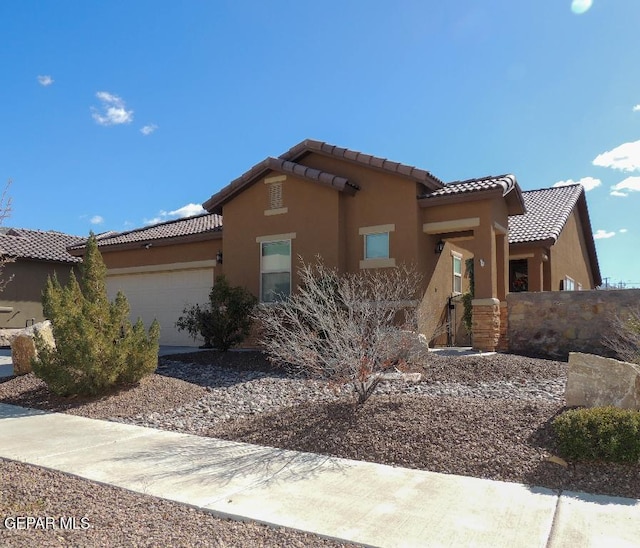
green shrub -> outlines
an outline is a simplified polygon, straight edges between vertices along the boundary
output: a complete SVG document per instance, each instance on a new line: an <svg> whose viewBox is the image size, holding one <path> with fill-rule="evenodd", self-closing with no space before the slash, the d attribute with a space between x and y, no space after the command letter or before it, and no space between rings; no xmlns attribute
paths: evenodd
<svg viewBox="0 0 640 548"><path fill-rule="evenodd" d="M586 409L575 409L564 412L553 421L553 427L557 437L561 454L566 458L574 460L599 460L613 462L638 462L640 458L640 412L610 407L597 407Z"/></svg>
<svg viewBox="0 0 640 548"><path fill-rule="evenodd" d="M49 278L43 296L43 308L45 316L51 320L55 344L53 349L36 333L35 340L38 356L33 362L33 372L46 383L51 391L59 395L95 395L105 393L117 386L138 382L142 377L155 371L157 364L159 325L155 320L147 333L140 319L133 326L129 320L129 307L126 297L119 292L114 302L109 302L106 291L106 268L98 249L95 238L92 233L87 243L79 283L73 272L67 286L62 288L56 277Z"/></svg>
<svg viewBox="0 0 640 548"><path fill-rule="evenodd" d="M198 304L185 308L181 317L177 320L176 325L178 329L187 331L195 340L199 335L203 337L206 347L213 347L219 350L224 351L242 342L249 334L252 323L251 314L258 300L249 291L242 287L230 285L224 276L218 276L209 296L209 303L202 306Z"/></svg>

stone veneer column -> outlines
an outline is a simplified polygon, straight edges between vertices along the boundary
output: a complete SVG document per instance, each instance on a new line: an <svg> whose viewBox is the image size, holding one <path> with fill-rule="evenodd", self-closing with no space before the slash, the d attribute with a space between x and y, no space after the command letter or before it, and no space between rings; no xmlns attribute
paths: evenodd
<svg viewBox="0 0 640 548"><path fill-rule="evenodd" d="M505 352L509 350L508 337L508 309L506 301L500 301L500 319L499 338L497 348L497 350Z"/></svg>
<svg viewBox="0 0 640 548"><path fill-rule="evenodd" d="M484 351L494 351L497 349L500 336L500 326L501 322L500 301L494 298L486 298L472 300L472 323L473 349Z"/></svg>

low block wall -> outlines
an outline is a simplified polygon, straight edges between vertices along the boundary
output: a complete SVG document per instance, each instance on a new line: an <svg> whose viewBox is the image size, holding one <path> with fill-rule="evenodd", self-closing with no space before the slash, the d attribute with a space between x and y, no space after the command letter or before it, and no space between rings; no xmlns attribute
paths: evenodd
<svg viewBox="0 0 640 548"><path fill-rule="evenodd" d="M566 360L570 352L590 353L610 357L616 357L615 353L604 344L603 337L610 333L610 318L618 313L623 316L626 309L640 308L640 289L629 290L532 292L514 293L507 295L508 316L508 343L510 352L532 356Z"/></svg>

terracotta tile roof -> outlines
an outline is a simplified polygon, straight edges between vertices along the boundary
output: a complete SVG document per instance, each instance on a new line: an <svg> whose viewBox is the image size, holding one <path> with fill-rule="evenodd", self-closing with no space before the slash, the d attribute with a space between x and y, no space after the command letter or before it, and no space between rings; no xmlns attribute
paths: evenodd
<svg viewBox="0 0 640 548"><path fill-rule="evenodd" d="M204 214L165 222L124 232L110 232L97 235L97 239L99 248L119 245L151 243L160 240L169 242L173 239L204 235L222 231L222 217L215 214ZM80 243L69 248L71 252L82 250L86 241L84 238Z"/></svg>
<svg viewBox="0 0 640 548"><path fill-rule="evenodd" d="M519 243L550 240L556 241L580 197L584 192L582 186L580 184L528 191L522 193L526 208L526 214L509 217L509 243Z"/></svg>
<svg viewBox="0 0 640 548"><path fill-rule="evenodd" d="M441 196L457 195L466 193L495 190L501 190L504 196L514 189L517 183L515 176L506 173L505 175L484 177L449 183L442 188L418 197L421 198L435 198Z"/></svg>
<svg viewBox="0 0 640 548"><path fill-rule="evenodd" d="M290 161L296 161L311 152L339 158L356 163L409 178L422 183L433 189L443 186L444 182L427 171L416 167L395 162L387 159L340 147L316 140L307 139L296 145L279 157Z"/></svg>
<svg viewBox="0 0 640 548"><path fill-rule="evenodd" d="M325 185L353 195L360 187L345 178L280 158L268 157L234 180L203 203L203 207L211 212L221 212L221 206L253 183L267 172L272 171L291 174L307 180Z"/></svg>
<svg viewBox="0 0 640 548"><path fill-rule="evenodd" d="M85 240L84 238L53 231L46 231L10 228L1 230L0 237L0 253L13 258L68 263L78 263L81 259L73 256L67 252L67 247Z"/></svg>
<svg viewBox="0 0 640 548"><path fill-rule="evenodd" d="M506 200L509 215L518 215L524 213L525 209L521 190L514 175L506 174L497 176L490 176L453 182L448 184L441 188L418 196L420 207L433 207L440 204L481 199L487 194L500 193Z"/></svg>

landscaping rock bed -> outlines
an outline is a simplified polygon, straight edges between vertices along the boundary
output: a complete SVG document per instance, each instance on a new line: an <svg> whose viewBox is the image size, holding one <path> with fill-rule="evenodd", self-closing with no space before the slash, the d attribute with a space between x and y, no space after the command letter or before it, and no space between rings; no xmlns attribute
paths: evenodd
<svg viewBox="0 0 640 548"><path fill-rule="evenodd" d="M355 406L349 388L334 389L322 381L293 376L271 367L261 354L254 352L203 352L162 358L157 373L142 381L139 385L104 398L90 400L58 398L50 394L39 380L30 375L0 383L0 401L171 430L414 468L543 486L552 488L640 498L640 464L570 463L565 467L548 460L557 453L550 422L563 410L567 363L503 354L461 357L428 356L428 363L414 364L411 370L422 373L422 382L386 381L379 385L373 397L362 406ZM97 487L82 494L90 508L102 506L110 513L110 498ZM135 512L137 496L129 493L123 512ZM26 482L30 467L11 472ZM324 542L314 537L303 539L307 545ZM31 494L35 497L41 480L36 479ZM72 481L64 475L56 475L56 482ZM295 546L295 540L288 539L283 543Z"/></svg>

